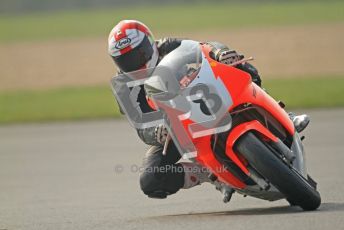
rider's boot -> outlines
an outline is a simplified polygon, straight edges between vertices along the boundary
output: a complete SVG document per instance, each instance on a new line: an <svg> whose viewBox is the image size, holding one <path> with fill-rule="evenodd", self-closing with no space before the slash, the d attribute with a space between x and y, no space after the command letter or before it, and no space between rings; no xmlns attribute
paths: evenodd
<svg viewBox="0 0 344 230"><path fill-rule="evenodd" d="M295 128L298 133L302 132L308 125L310 121L310 117L306 114L298 115L297 116L293 113L292 112L288 113L290 118L293 122Z"/></svg>
<svg viewBox="0 0 344 230"><path fill-rule="evenodd" d="M184 169L184 173L185 175L184 180L184 184L183 188L186 189L199 185L205 182L213 183L215 185L216 189L220 191L222 193L223 197L223 202L225 203L229 202L234 192L234 189L217 180L214 181L209 178L211 174L208 169L196 163L187 162L183 162L181 163Z"/></svg>
<svg viewBox="0 0 344 230"><path fill-rule="evenodd" d="M188 162L182 162L181 165L183 166L184 170L184 184L183 188L186 189L199 185L205 182L211 182L211 180L209 178L209 171L204 167L196 163Z"/></svg>

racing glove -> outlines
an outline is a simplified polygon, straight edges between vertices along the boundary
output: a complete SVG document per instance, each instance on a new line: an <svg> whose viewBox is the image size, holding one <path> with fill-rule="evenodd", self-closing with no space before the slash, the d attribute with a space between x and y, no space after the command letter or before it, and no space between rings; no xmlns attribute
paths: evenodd
<svg viewBox="0 0 344 230"><path fill-rule="evenodd" d="M155 137L156 141L162 145L164 145L165 142L167 138L168 132L168 131L165 126L166 125L161 124L155 127Z"/></svg>
<svg viewBox="0 0 344 230"><path fill-rule="evenodd" d="M218 57L218 61L224 64L230 65L231 64L240 60L244 58L244 56L239 54L234 50L232 50L226 49L228 50L223 50L219 52Z"/></svg>

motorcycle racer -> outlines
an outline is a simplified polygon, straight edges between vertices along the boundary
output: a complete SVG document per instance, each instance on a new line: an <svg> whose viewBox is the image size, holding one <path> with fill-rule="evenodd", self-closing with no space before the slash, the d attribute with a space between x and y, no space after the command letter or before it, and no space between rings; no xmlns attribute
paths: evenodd
<svg viewBox="0 0 344 230"><path fill-rule="evenodd" d="M181 188L187 189L205 182L210 182L207 170L195 163L185 162L177 163L181 158L176 147L173 142L168 143L166 154L163 154L164 145L168 132L164 125L161 124L155 127L137 130L139 136L141 140L150 146L143 160L143 166L144 170L140 176L140 185L143 192L151 198L166 198L168 195L176 193ZM149 28L139 21L133 20L123 20L116 25L110 33L108 41L108 52L115 63L120 73L128 72L155 67L163 57L178 47L181 43L183 39L171 38L165 38L155 41L153 35ZM234 50L218 42L208 42L212 49L210 54L211 58L225 64L231 64L241 60L245 57ZM250 74L253 82L261 87L261 79L256 68L248 62L244 62L234 66ZM306 115L295 116L294 114L289 114L297 131L300 132L305 129L309 122L309 117ZM145 90L142 85L138 97L138 102L143 113L152 111L152 108L148 105ZM164 170L160 170L163 166Z"/></svg>

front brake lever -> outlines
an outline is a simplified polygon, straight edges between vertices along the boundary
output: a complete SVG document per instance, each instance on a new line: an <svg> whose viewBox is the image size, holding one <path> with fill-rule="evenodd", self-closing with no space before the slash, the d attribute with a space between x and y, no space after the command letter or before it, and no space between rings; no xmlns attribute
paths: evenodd
<svg viewBox="0 0 344 230"><path fill-rule="evenodd" d="M162 154L165 155L166 155L168 145L171 139L171 137L169 133L168 133L166 137L166 139L164 145L163 151Z"/></svg>
<svg viewBox="0 0 344 230"><path fill-rule="evenodd" d="M249 58L245 58L243 59L238 61L231 64L229 65L231 66L235 66L239 64L243 64L242 63L254 60L254 58L252 57L247 57Z"/></svg>

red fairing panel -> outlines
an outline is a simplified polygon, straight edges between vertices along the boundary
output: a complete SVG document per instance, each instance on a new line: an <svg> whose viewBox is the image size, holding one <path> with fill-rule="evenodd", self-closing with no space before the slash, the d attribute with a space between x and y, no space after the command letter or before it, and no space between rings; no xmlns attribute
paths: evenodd
<svg viewBox="0 0 344 230"><path fill-rule="evenodd" d="M251 81L251 76L247 73L238 69L215 61L209 57L209 47L206 45L202 45L203 51L212 68L213 71L216 78L220 78L226 87L232 98L233 104L230 109L232 109L244 103L251 103L260 106L272 114L286 129L290 134L294 134L294 127L286 112L281 108L275 100L274 100L259 87ZM198 152L197 161L198 161L212 170L215 175L221 180L226 182L234 187L243 189L247 186L232 174L225 170L219 170L222 166L220 162L217 161L211 148L210 136L199 138L193 140ZM247 175L249 171L233 150L233 147L237 139L249 130L255 130L273 141L277 141L277 138L267 129L257 121L253 121L244 123L234 128L229 135L226 144L226 153Z"/></svg>
<svg viewBox="0 0 344 230"><path fill-rule="evenodd" d="M247 73L234 67L229 66L215 61L209 55L210 48L206 45L202 45L203 52L209 61L215 76L221 78L230 94L232 98L233 102L232 109L240 105L245 103L249 103L257 105L261 107L273 115L285 128L292 136L294 134L295 130L294 126L288 115L283 108L281 108L277 102L263 90L258 86L251 81L251 76Z"/></svg>
<svg viewBox="0 0 344 230"><path fill-rule="evenodd" d="M247 122L239 125L234 128L230 133L227 140L226 145L226 155L236 163L248 176L249 172L247 168L238 157L236 153L234 152L233 148L237 140L245 133L251 130L255 130L256 131L267 138L273 141L273 142L277 142L278 139L266 128L259 122L255 120L253 121Z"/></svg>
<svg viewBox="0 0 344 230"><path fill-rule="evenodd" d="M199 162L203 165L204 165L208 168L217 176L219 180L231 185L236 188L244 189L247 186L232 174L226 170L224 170L223 165L216 159L214 154L211 148L211 144L210 136L206 136L208 137L197 138L197 139L194 143L197 149L198 153L196 159Z"/></svg>

